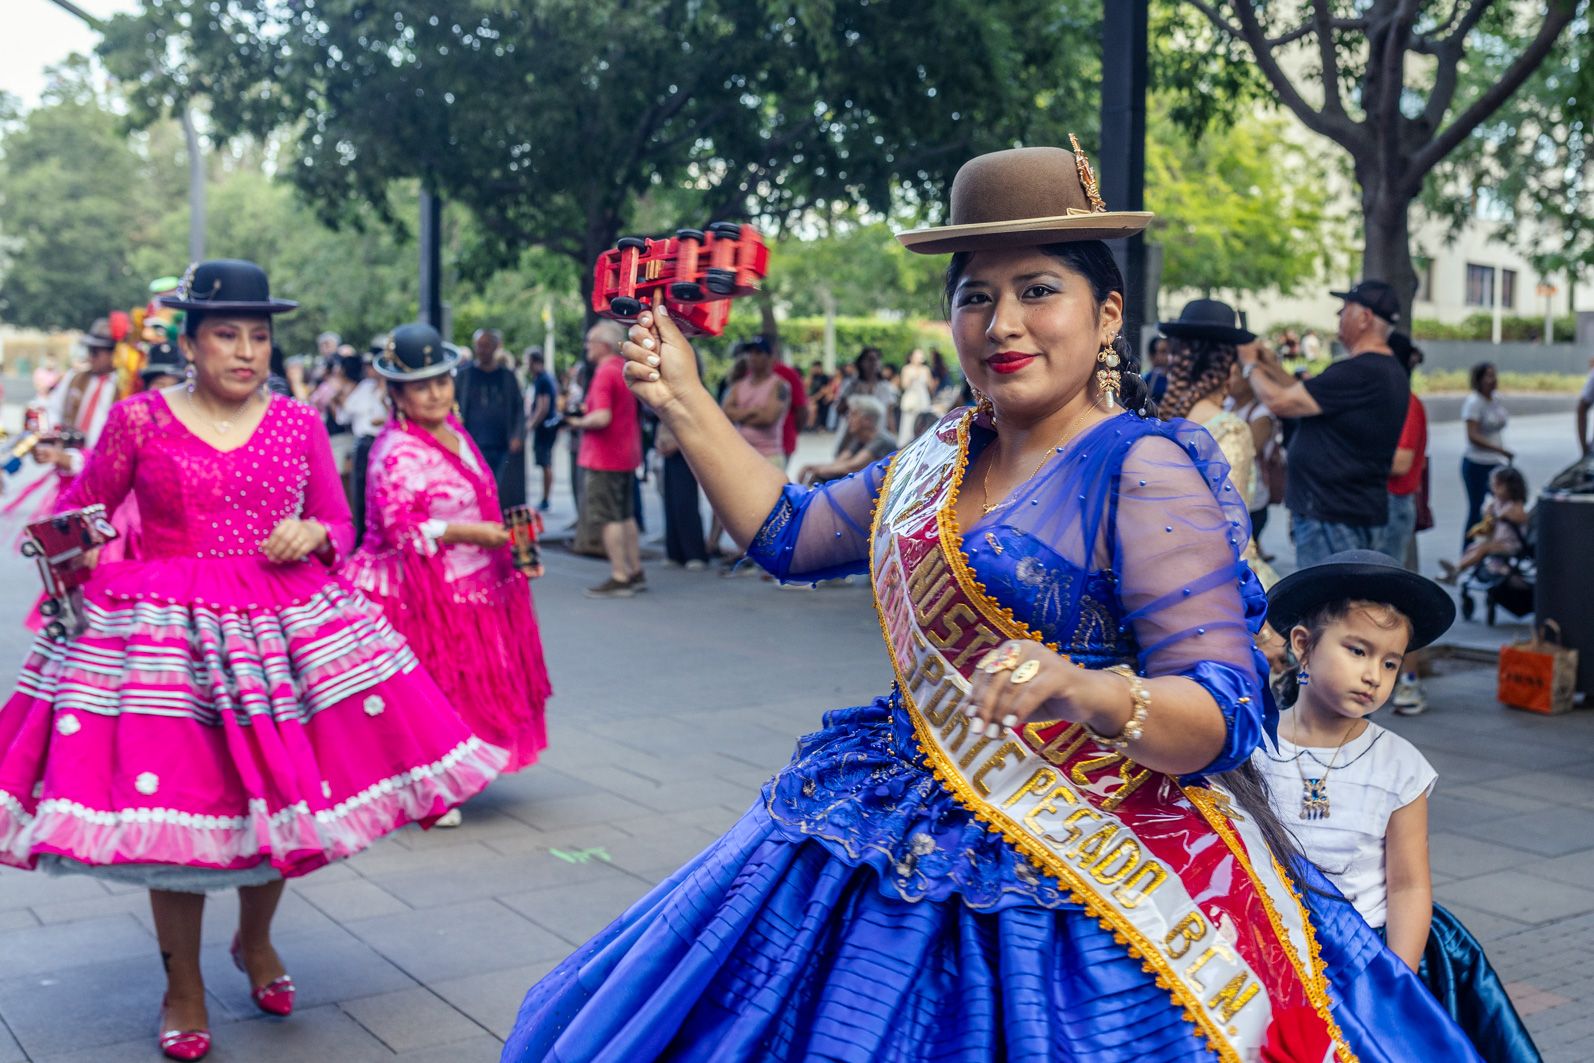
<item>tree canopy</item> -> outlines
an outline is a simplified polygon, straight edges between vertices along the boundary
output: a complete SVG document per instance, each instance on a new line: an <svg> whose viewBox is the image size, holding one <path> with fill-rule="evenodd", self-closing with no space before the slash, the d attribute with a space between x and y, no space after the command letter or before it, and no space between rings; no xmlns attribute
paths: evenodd
<svg viewBox="0 0 1594 1063"><path fill-rule="evenodd" d="M1095 125L1096 5L1088 0L954 0L928 5L912 0L542 0L440 4L432 0L147 0L141 13L112 20L101 52L126 83L140 119L167 112L186 99L205 98L215 127L224 134L295 131L288 176L327 217L340 217L353 203L384 203L388 181L412 177L473 211L490 237L493 264L512 263L526 245L539 245L586 265L627 228L640 200L659 189L689 189L701 218L751 216L776 225L830 204L877 211L913 199L936 211L956 167L973 153L1024 141L1062 143L1069 128L1088 133Z"/></svg>
<svg viewBox="0 0 1594 1063"><path fill-rule="evenodd" d="M1408 311L1417 285L1410 250L1409 208L1423 192L1430 174L1480 132L1567 41L1567 28L1588 14L1589 0L1547 0L1531 3L1485 0L1189 0L1171 16L1176 29L1195 49L1209 43L1218 69L1238 63L1249 69L1230 76L1238 86L1259 75L1278 101L1309 129L1334 142L1348 154L1361 197L1365 242L1363 273L1394 283ZM1171 90L1181 94L1188 111L1197 121L1215 112L1195 99L1205 88L1194 74L1210 68L1200 65ZM1458 190L1447 187L1438 194L1452 197Z"/></svg>

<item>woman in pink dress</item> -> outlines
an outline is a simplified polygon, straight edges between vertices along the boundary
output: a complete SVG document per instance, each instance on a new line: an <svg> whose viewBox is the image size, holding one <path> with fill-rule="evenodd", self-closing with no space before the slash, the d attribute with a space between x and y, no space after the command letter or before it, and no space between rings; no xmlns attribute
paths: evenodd
<svg viewBox="0 0 1594 1063"><path fill-rule="evenodd" d="M13 695L0 711L0 863L82 873L148 887L167 980L159 1045L171 1059L199 1059L210 1047L199 951L205 892L237 887L241 921L231 951L261 1011L289 1015L295 990L271 942L270 924L285 881L352 854L408 822L430 823L483 788L502 767L506 754L470 733L377 607L333 577L330 569L352 542L349 513L321 421L308 405L266 392L272 316L296 305L271 298L265 273L251 262L221 261L198 264L166 304L188 311L182 346L192 365L187 384L138 394L114 407L100 443L59 507L100 503L112 512L131 491L141 503L142 539L138 558L100 563L81 593L82 631L59 640L37 639Z"/></svg>
<svg viewBox="0 0 1594 1063"><path fill-rule="evenodd" d="M366 532L361 546L342 569L343 576L382 607L468 725L480 738L511 753L507 772L532 764L545 744L544 705L551 692L527 576L513 566L492 470L454 415L453 369L460 358L431 326L416 324L396 328L372 368L386 379L396 414L372 445L367 483Z"/></svg>

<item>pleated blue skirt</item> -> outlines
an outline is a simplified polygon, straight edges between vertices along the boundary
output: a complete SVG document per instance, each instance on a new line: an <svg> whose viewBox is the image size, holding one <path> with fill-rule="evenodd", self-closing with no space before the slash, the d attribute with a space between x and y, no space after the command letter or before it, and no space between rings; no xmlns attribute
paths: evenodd
<svg viewBox="0 0 1594 1063"><path fill-rule="evenodd" d="M810 1061L832 1063L988 1063L999 1060L1083 1063L1213 1060L1215 1056L1139 964L1082 910L1017 904L990 911L973 910L956 899L908 901L892 894L874 869L841 859L816 840L785 836L760 802L715 844L640 901L529 991L504 1051L504 1063ZM1362 1063L1469 1061L1478 1057L1432 996L1345 902L1325 898L1317 926L1336 1000L1336 1018Z"/></svg>

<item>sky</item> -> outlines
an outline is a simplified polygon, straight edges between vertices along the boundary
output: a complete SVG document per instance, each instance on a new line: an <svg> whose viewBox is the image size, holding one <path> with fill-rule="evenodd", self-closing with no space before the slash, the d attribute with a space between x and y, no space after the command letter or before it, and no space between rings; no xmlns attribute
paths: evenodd
<svg viewBox="0 0 1594 1063"><path fill-rule="evenodd" d="M0 0L4 13L0 15L0 90L18 96L26 107L33 107L45 86L45 68L57 64L73 51L89 53L98 41L97 35L78 19L47 0ZM74 0L77 6L96 17L107 18L114 14L131 12L140 8L140 0Z"/></svg>

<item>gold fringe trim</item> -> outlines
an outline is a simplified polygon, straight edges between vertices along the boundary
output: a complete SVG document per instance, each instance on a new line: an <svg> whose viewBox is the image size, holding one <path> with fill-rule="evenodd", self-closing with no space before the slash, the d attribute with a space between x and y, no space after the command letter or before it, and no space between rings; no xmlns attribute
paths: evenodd
<svg viewBox="0 0 1594 1063"><path fill-rule="evenodd" d="M1181 788L1184 795L1219 835L1238 861L1251 881L1291 965L1295 969L1310 1000L1334 1040L1336 1057L1342 1063L1358 1063L1333 1015L1326 970L1309 913L1284 870L1272 853L1269 858L1282 883L1299 910L1310 952L1310 970L1304 966L1269 894L1260 881L1244 847L1208 789L1195 786Z"/></svg>

